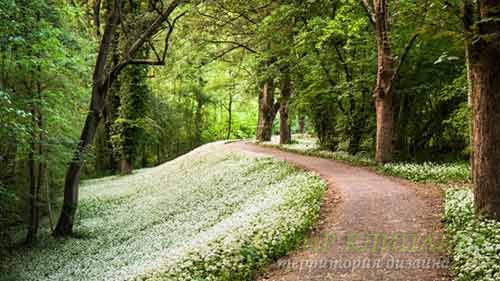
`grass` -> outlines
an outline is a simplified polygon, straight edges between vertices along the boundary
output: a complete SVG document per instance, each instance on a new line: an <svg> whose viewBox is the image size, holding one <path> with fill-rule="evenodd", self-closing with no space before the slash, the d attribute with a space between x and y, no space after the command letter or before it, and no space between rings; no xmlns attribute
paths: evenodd
<svg viewBox="0 0 500 281"><path fill-rule="evenodd" d="M325 185L320 179L313 175L299 171L285 163L267 158L252 158L226 151L220 142L205 146L166 164L124 177L114 177L88 181L82 187L76 232L78 238L66 240L55 240L49 237L48 230L44 229L41 241L35 247L17 250L2 258L0 266L0 280L46 281L53 280L249 280L256 269L260 268L291 249L304 237L317 219Z"/></svg>

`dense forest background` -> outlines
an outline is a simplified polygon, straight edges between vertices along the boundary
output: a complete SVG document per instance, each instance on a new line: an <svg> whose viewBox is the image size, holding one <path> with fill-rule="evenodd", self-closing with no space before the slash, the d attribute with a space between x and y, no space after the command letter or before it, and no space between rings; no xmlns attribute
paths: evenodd
<svg viewBox="0 0 500 281"><path fill-rule="evenodd" d="M82 177L87 178L130 173L134 169L154 166L174 158L202 144L218 140L254 138L267 141L273 133L280 134L282 142L293 142L292 133L308 133L317 135L322 148L375 156L377 122L373 97L377 73L377 33L373 26L370 8L361 1L345 0L289 1L251 1L226 0L193 3L184 0L161 30L142 44L135 55L144 60L163 58L164 65L136 64L127 65L110 87L92 145L86 148ZM61 204L66 168L71 160L89 109L93 80L92 74L108 14L113 1L105 0L78 1L48 0L20 1L0 1L0 237L7 244L13 240L11 229L29 225L33 233L33 220L40 211L52 226ZM394 116L394 134L391 138L395 161L468 161L470 153L470 116L463 31L458 1L389 1L385 31L397 72L391 78L391 104ZM142 30L143 19L150 19L162 1L124 1L122 20L111 43L108 61L124 59L123 51Z"/></svg>

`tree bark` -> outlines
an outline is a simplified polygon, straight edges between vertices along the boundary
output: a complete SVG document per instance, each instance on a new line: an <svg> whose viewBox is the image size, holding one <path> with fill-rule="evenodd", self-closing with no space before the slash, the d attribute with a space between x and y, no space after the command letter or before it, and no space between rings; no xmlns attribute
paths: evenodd
<svg viewBox="0 0 500 281"><path fill-rule="evenodd" d="M195 146L198 146L202 144L202 129L203 115L202 113L204 105L204 98L201 93L198 93L196 97L196 108L194 121L195 129L194 136Z"/></svg>
<svg viewBox="0 0 500 281"><path fill-rule="evenodd" d="M128 159L121 159L120 162L120 174L123 175L128 175L132 174L133 170L133 166L130 160Z"/></svg>
<svg viewBox="0 0 500 281"><path fill-rule="evenodd" d="M274 84L273 79L268 79L263 85L259 97L259 110L257 132L257 140L261 142L266 141L270 141L272 136L272 132L273 124L276 113L274 102Z"/></svg>
<svg viewBox="0 0 500 281"><path fill-rule="evenodd" d="M393 158L393 151L394 123L392 99L392 95L388 95L380 98L378 95L375 99L376 117L376 161L381 164L391 162Z"/></svg>
<svg viewBox="0 0 500 281"><path fill-rule="evenodd" d="M337 109L334 103L329 101L322 101L322 97L319 97L318 103L313 105L319 110L315 110L314 115L312 118L318 137L318 142L321 148L326 149L332 151L336 151L338 147L338 141L336 129L337 121L336 119L337 115Z"/></svg>
<svg viewBox="0 0 500 281"><path fill-rule="evenodd" d="M100 120L100 113L101 109L99 104L93 96L93 98L91 109L86 119L84 128L81 135L79 144L75 152L73 159L68 168L65 177L64 200L63 205L58 223L54 232L54 236L67 236L72 235L73 230L74 218L77 208L78 202L79 186L82 164L83 166L83 157L88 148L91 143L96 131L97 126ZM98 90L95 90L95 95L102 96L102 92Z"/></svg>
<svg viewBox="0 0 500 281"><path fill-rule="evenodd" d="M33 103L31 111L32 121L32 127L30 147L29 155L28 160L28 164L30 184L30 220L28 226L28 230L25 242L26 244L30 244L36 241L38 231L39 219L39 204L37 180L36 165L35 154L37 149L36 148L38 126L37 117L37 111Z"/></svg>
<svg viewBox="0 0 500 281"><path fill-rule="evenodd" d="M361 3L365 10L374 30L377 46L377 66L376 83L373 94L375 101L377 130L376 131L376 161L381 164L389 162L393 160L394 140L394 126L393 93L393 86L399 75L403 63L406 57L413 45L419 33L413 35L399 57L399 62L395 61L392 55L392 50L389 35L390 31L390 22L388 18L388 9L387 0L373 0L371 6L367 0L361 0Z"/></svg>
<svg viewBox="0 0 500 281"><path fill-rule="evenodd" d="M300 134L304 134L305 132L305 118L302 114L299 118L299 132Z"/></svg>
<svg viewBox="0 0 500 281"><path fill-rule="evenodd" d="M119 11L121 4L121 0L115 0L112 9L109 13L99 51L94 71L92 93L90 107L80 139L72 160L67 170L65 178L64 195L63 205L58 223L53 234L59 237L72 235L73 231L74 219L78 204L79 187L81 171L84 155L92 142L102 113L107 92L112 84L113 80L106 77L106 64L108 56L110 52L110 48L120 16ZM104 81L109 80L109 83Z"/></svg>
<svg viewBox="0 0 500 281"><path fill-rule="evenodd" d="M462 4L462 13L463 15L462 20L463 28L465 36L464 40L465 58L466 59L467 89L468 103L469 109L472 113L473 85L473 81L474 79L472 75L471 64L471 52L473 48L472 41L472 36L474 21L474 12L475 8L472 0L464 0ZM470 163L471 167L474 167L474 137L474 123L471 119L470 128L470 145L471 149L470 156ZM475 178L474 173L474 169L471 169L471 176L473 180Z"/></svg>
<svg viewBox="0 0 500 281"><path fill-rule="evenodd" d="M284 76L282 83L281 95L279 111L280 115L280 144L289 144L291 141L291 132L289 122L289 108L290 100L292 93L292 88L290 76L287 72Z"/></svg>
<svg viewBox="0 0 500 281"><path fill-rule="evenodd" d="M500 32L500 4L496 1L478 1L480 18L489 20L480 20L476 23L477 27L476 41L472 44L469 58L472 81L473 129L473 163L475 206L477 213L500 221L500 125L500 79L500 41L498 37Z"/></svg>
<svg viewBox="0 0 500 281"><path fill-rule="evenodd" d="M232 116L233 98L233 93L230 93L229 95L228 108L227 106L228 116L228 127L227 132L226 139L230 139L232 131ZM233 89L234 91L234 86Z"/></svg>
<svg viewBox="0 0 500 281"><path fill-rule="evenodd" d="M386 0L374 0L375 20L374 26L377 44L377 73L376 84L374 92L376 113L376 122L377 126L376 135L376 161L379 163L386 163L392 161L393 155L394 118L393 107L393 101L391 87L392 80L395 72L394 60L392 56L392 52L388 35L388 22L387 5Z"/></svg>
<svg viewBox="0 0 500 281"><path fill-rule="evenodd" d="M350 129L350 135L348 149L348 153L352 155L356 155L359 152L360 148L361 141L363 134L363 133L362 129L364 124L361 120L358 120L358 117L354 117L354 120L351 128Z"/></svg>
<svg viewBox="0 0 500 281"><path fill-rule="evenodd" d="M96 134L95 146L96 146L96 171L106 173L119 171L121 172L118 161L115 157L120 155L113 149L112 135L117 132L113 132L113 125L118 117L121 100L119 93L120 93L120 80L116 80L108 91L102 116L103 122L98 128ZM110 49L110 63L117 65L120 60L120 33L116 33L112 41Z"/></svg>

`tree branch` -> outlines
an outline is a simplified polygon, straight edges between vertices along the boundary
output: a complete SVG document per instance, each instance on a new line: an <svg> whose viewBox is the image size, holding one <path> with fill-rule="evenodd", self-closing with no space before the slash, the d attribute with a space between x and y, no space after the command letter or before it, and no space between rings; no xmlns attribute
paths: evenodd
<svg viewBox="0 0 500 281"><path fill-rule="evenodd" d="M252 53L257 54L258 54L258 52L250 47L246 45L235 41L225 40L205 40L206 42L216 44L232 44L245 49Z"/></svg>
<svg viewBox="0 0 500 281"><path fill-rule="evenodd" d="M96 2L94 5L94 20L96 29L96 33L99 38L100 36L100 14L101 0L96 0Z"/></svg>
<svg viewBox="0 0 500 281"><path fill-rule="evenodd" d="M105 28L104 33L101 40L100 48L96 62L95 70L93 76L93 81L95 85L102 84L106 82L99 79L102 79L105 71L110 46L113 39L115 35L115 29L119 22L119 11L121 6L122 0L114 0L112 9L109 14L107 19Z"/></svg>
<svg viewBox="0 0 500 281"><path fill-rule="evenodd" d="M165 61L161 60L157 60L141 59L132 59L128 61L127 65L161 65L165 65Z"/></svg>
<svg viewBox="0 0 500 281"><path fill-rule="evenodd" d="M174 19L171 24L167 17L166 23L167 22L169 28L167 34L165 38L165 44L162 57L162 61L165 62L167 53L169 49L170 45L169 42L177 21L185 15L188 13L186 12L184 12L182 13L176 17Z"/></svg>
<svg viewBox="0 0 500 281"><path fill-rule="evenodd" d="M375 14L373 10L373 7L369 4L368 0L361 0L360 2L365 11L366 14L370 22L373 27L375 26Z"/></svg>
<svg viewBox="0 0 500 281"><path fill-rule="evenodd" d="M406 58L414 44L416 40L419 35L419 33L415 33L406 45L401 54L400 57L399 61L396 67L393 75L391 79L391 83L387 92L390 93L392 88L393 84L392 82L395 81L398 77L401 71L402 65L403 65Z"/></svg>
<svg viewBox="0 0 500 281"><path fill-rule="evenodd" d="M187 1L185 0L175 0L160 14L156 18L149 26L145 31L131 46L126 53L125 56L126 59L130 59L141 46L155 34L162 25L179 5Z"/></svg>
<svg viewBox="0 0 500 281"><path fill-rule="evenodd" d="M168 19L169 15L185 0L179 0L171 3L163 13L155 19L142 35L138 38L126 52L125 58L114 66L103 82L104 85L112 83L118 76L121 71L129 64L140 65L140 64L147 65L164 65L169 47L169 41L174 29L176 22L188 12L184 12L177 16L171 23ZM156 34L165 21L168 24L169 28L165 37L165 45L161 59L156 61L145 59L134 59L133 56L136 52L145 42L149 42L152 36Z"/></svg>

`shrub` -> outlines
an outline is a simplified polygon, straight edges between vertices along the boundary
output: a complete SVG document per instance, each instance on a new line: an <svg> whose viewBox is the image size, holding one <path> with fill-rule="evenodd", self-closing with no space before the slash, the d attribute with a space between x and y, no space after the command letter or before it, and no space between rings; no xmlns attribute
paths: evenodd
<svg viewBox="0 0 500 281"><path fill-rule="evenodd" d="M383 172L390 175L402 177L412 181L419 182L426 181L431 182L444 183L456 181L465 182L470 180L470 169L468 163L450 163L440 164L428 162L423 163L391 163L379 166L378 169Z"/></svg>

